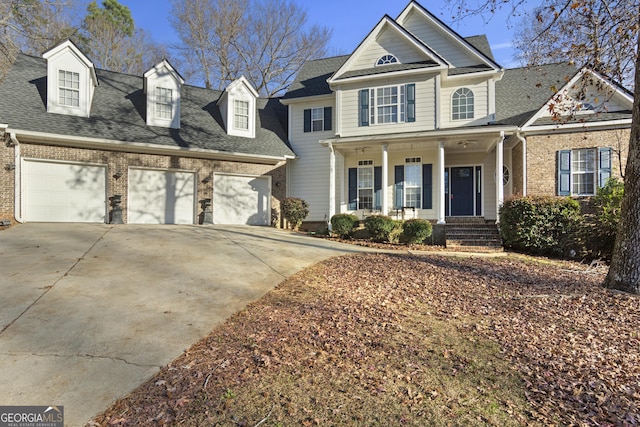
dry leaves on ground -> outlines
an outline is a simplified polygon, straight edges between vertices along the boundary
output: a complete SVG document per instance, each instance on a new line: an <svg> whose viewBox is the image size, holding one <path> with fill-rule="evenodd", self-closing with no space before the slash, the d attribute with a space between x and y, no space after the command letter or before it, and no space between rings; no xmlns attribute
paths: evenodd
<svg viewBox="0 0 640 427"><path fill-rule="evenodd" d="M509 259L456 258L385 254L361 254L332 259L296 275L212 332L129 396L121 400L92 422L96 425L427 425L580 425L619 426L640 424L640 336L636 328L640 321L640 299L600 288L605 271L569 263L546 263Z"/></svg>

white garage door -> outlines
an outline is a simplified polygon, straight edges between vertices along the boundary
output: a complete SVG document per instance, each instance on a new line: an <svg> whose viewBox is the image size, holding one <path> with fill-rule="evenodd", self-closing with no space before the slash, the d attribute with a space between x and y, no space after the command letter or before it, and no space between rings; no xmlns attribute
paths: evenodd
<svg viewBox="0 0 640 427"><path fill-rule="evenodd" d="M59 163L35 160L25 160L23 164L24 196L23 214L26 221L41 222L106 222L107 207L106 192L106 166L101 166L82 164Z"/></svg>
<svg viewBox="0 0 640 427"><path fill-rule="evenodd" d="M128 223L143 224L194 224L195 197L195 173L161 170L129 169Z"/></svg>
<svg viewBox="0 0 640 427"><path fill-rule="evenodd" d="M260 225L270 225L270 182L268 177L225 175L215 174L214 179L213 208L213 219L215 224L237 224Z"/></svg>

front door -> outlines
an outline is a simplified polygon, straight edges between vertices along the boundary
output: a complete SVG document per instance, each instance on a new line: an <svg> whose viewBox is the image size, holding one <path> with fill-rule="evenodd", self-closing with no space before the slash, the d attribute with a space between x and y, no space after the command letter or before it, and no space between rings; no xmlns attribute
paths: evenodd
<svg viewBox="0 0 640 427"><path fill-rule="evenodd" d="M449 211L451 216L473 216L477 213L475 211L476 203L475 190L476 186L474 168L472 165L467 167L451 167L449 174L449 195L450 207Z"/></svg>

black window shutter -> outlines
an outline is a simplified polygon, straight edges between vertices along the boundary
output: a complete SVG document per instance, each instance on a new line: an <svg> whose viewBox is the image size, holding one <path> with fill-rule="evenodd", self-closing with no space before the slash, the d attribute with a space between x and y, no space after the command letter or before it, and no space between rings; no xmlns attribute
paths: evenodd
<svg viewBox="0 0 640 427"><path fill-rule="evenodd" d="M305 109L304 112L304 132L311 132L311 109Z"/></svg>
<svg viewBox="0 0 640 427"><path fill-rule="evenodd" d="M382 167L377 165L374 169L374 208L378 210L382 209Z"/></svg>
<svg viewBox="0 0 640 427"><path fill-rule="evenodd" d="M422 164L422 209L432 209L432 192L433 194L432 185L432 164Z"/></svg>
<svg viewBox="0 0 640 427"><path fill-rule="evenodd" d="M404 185L404 165L395 165L395 187L394 204L394 208L399 209L403 207L404 203L403 191Z"/></svg>
<svg viewBox="0 0 640 427"><path fill-rule="evenodd" d="M325 107L324 110L324 131L327 131L332 130L332 107Z"/></svg>
<svg viewBox="0 0 640 427"><path fill-rule="evenodd" d="M357 210L357 172L358 172L357 168L348 168L348 197L349 203L348 210Z"/></svg>
<svg viewBox="0 0 640 427"><path fill-rule="evenodd" d="M369 126L369 89L364 89L359 91L359 126Z"/></svg>
<svg viewBox="0 0 640 427"><path fill-rule="evenodd" d="M415 122L416 118L415 109L415 100L416 96L415 89L415 84L407 84L406 87L407 117L406 120L408 122Z"/></svg>

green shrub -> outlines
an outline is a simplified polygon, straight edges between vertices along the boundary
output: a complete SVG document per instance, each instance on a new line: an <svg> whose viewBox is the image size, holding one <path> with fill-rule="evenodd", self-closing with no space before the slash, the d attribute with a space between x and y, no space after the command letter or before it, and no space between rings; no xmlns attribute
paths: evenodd
<svg viewBox="0 0 640 427"><path fill-rule="evenodd" d="M282 200L281 206L284 218L290 223L293 229L297 229L305 218L309 215L309 206L307 202L302 199L293 197L289 197Z"/></svg>
<svg viewBox="0 0 640 427"><path fill-rule="evenodd" d="M400 223L393 220L390 217L382 215L373 215L368 217L364 221L364 225L371 235L373 240L379 242L390 242L390 237L396 228L400 228L401 227ZM399 238L400 233L396 232L392 236L394 240Z"/></svg>
<svg viewBox="0 0 640 427"><path fill-rule="evenodd" d="M624 193L624 183L615 178L610 178L605 186L598 189L597 194L591 199L590 203L593 213L586 214L579 235L580 242L583 247L582 255L590 259L595 259L602 258L610 261L615 241L620 215L622 200Z"/></svg>
<svg viewBox="0 0 640 427"><path fill-rule="evenodd" d="M403 223L403 241L409 244L419 244L432 235L432 226L430 222L425 220L419 219L411 219Z"/></svg>
<svg viewBox="0 0 640 427"><path fill-rule="evenodd" d="M336 214L330 220L332 229L332 233L336 234L341 238L345 238L350 237L359 224L359 221L357 216L350 214Z"/></svg>
<svg viewBox="0 0 640 427"><path fill-rule="evenodd" d="M568 197L521 197L506 200L500 211L500 228L504 247L539 255L566 256L571 249L575 249L575 235L581 223L580 207L578 202Z"/></svg>

